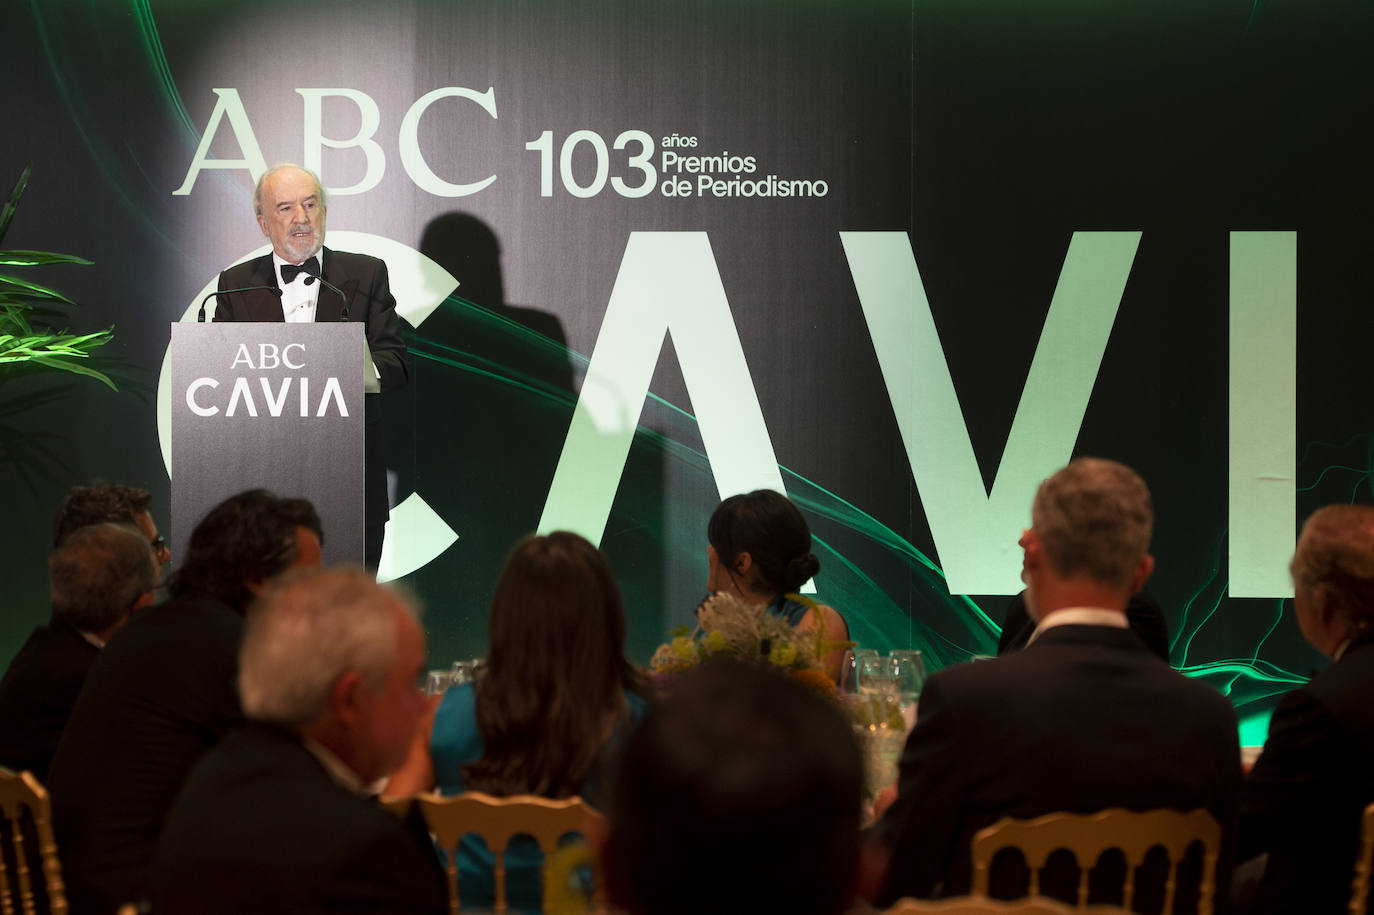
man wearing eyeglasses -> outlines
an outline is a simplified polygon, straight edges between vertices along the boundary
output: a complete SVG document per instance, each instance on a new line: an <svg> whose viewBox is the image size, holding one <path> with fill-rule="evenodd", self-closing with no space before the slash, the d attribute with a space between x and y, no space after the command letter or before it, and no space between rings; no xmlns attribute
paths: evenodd
<svg viewBox="0 0 1374 915"><path fill-rule="evenodd" d="M160 534L149 509L151 498L147 491L118 484L101 484L73 488L61 504L54 519L53 546L60 547L73 532L84 526L106 521L132 524L140 530L148 541L157 564L159 582L172 554L165 540Z"/></svg>

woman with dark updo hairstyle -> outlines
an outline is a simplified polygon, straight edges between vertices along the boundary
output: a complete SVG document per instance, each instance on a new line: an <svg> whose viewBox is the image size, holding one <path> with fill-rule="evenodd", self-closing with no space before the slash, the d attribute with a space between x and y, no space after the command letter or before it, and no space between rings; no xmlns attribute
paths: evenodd
<svg viewBox="0 0 1374 915"><path fill-rule="evenodd" d="M602 553L583 536L560 531L521 540L510 554L496 587L488 622L488 651L475 683L451 687L438 702L405 764L387 786L387 794L401 796L436 788L446 796L472 789L500 796L531 794L552 798L580 795L594 806L602 805L602 770L607 757L644 714L650 691L648 678L625 659L626 615L618 586ZM508 897L513 908L539 910L542 859L532 841L516 839L505 857ZM491 855L475 836L464 837L458 858L460 887L466 904L490 905L494 890Z"/></svg>
<svg viewBox="0 0 1374 915"><path fill-rule="evenodd" d="M839 613L829 606L801 602L795 592L819 571L819 561L811 551L811 535L807 523L793 502L777 491L763 489L726 498L713 513L708 524L708 590L728 593L751 605L767 605L769 614L786 620L799 630L815 632L820 627L825 642L848 642L848 627ZM825 672L837 682L844 650L842 646L824 654L821 660Z"/></svg>

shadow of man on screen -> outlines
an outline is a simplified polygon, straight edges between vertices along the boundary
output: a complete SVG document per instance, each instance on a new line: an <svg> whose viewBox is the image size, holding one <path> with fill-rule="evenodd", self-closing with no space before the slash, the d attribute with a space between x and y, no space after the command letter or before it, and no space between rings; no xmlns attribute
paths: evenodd
<svg viewBox="0 0 1374 915"><path fill-rule="evenodd" d="M560 319L550 312L506 303L499 241L490 226L470 213L452 212L435 217L424 229L418 249L457 279L461 285L408 338L414 372L411 385L397 392L386 412L388 444L395 480L394 505L416 491L459 534L460 542L416 574L420 591L445 594L445 606L430 619L434 658L471 657L484 652L486 614L496 577L512 544L537 526L576 399L565 333Z"/></svg>

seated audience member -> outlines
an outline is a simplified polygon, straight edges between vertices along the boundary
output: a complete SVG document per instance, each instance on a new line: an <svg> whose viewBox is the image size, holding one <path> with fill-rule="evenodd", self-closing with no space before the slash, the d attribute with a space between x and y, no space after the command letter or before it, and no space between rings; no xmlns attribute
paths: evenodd
<svg viewBox="0 0 1374 915"><path fill-rule="evenodd" d="M150 545L142 532L129 524L103 522L78 528L51 554L48 562L52 616L50 623L35 628L0 680L0 764L15 771L29 770L41 781L47 781L48 769L64 727L91 666L103 646L136 609L151 603L158 572Z"/></svg>
<svg viewBox="0 0 1374 915"><path fill-rule="evenodd" d="M147 869L158 833L180 785L196 760L242 718L236 690L237 655L245 607L266 582L292 566L320 564L320 523L314 508L306 500L281 498L262 490L251 490L229 498L212 509L191 532L186 559L169 581L170 600L137 613L95 660L59 744L49 775L54 827L73 912L111 912L121 905L147 897Z"/></svg>
<svg viewBox="0 0 1374 915"><path fill-rule="evenodd" d="M1245 911L1319 915L1346 912L1363 808L1374 801L1374 506L1336 505L1317 510L1304 525L1291 566L1295 594L1292 607L1306 641L1334 662L1306 685L1287 694L1277 705L1270 722L1268 739L1244 786L1238 846L1241 859L1267 852L1262 878Z"/></svg>
<svg viewBox="0 0 1374 915"><path fill-rule="evenodd" d="M1170 647L1166 620L1158 603L1143 591L1131 596L1126 609L1126 616L1129 627L1153 653L1168 664ZM1036 628L1036 621L1032 618L1027 605L1027 592L1023 591L1012 598L1007 610L997 651L998 656L1023 648Z"/></svg>
<svg viewBox="0 0 1374 915"><path fill-rule="evenodd" d="M169 814L152 863L152 911L164 915L212 915L368 912L389 915L447 912L447 884L417 806L403 823L375 801L366 787L392 772L404 759L425 706L417 685L425 670L424 637L413 607L359 568L295 573L268 588L248 612L239 659L238 690L248 724L231 733L196 764Z"/></svg>
<svg viewBox="0 0 1374 915"><path fill-rule="evenodd" d="M74 487L65 497L54 518L53 547L60 546L72 532L86 525L106 521L131 523L143 533L154 552L160 575L163 567L171 558L170 550L161 536L149 510L151 498L147 491L117 484L99 484L88 487Z"/></svg>
<svg viewBox="0 0 1374 915"><path fill-rule="evenodd" d="M1230 702L1211 686L1187 678L1161 663L1128 627L1124 609L1154 568L1148 549L1152 525L1151 498L1145 484L1129 467L1110 461L1082 457L1042 482L1033 500L1031 528L1022 533L1023 577L1039 624L1025 649L989 661L952 667L932 675L924 685L918 717L900 759L898 797L872 832L890 851L890 867L880 899L885 905L903 896L930 897L967 895L971 886L970 843L974 833L1004 817L1029 818L1060 811L1087 813L1109 808L1208 810L1226 832L1218 869L1219 897L1230 872L1227 842L1232 834L1241 778L1236 722ZM990 891L999 898L1024 893L1026 886L995 868Z"/></svg>
<svg viewBox="0 0 1374 915"><path fill-rule="evenodd" d="M839 915L854 902L859 868L859 836L863 768L852 728L837 706L782 675L758 666L712 662L686 673L628 740L611 787L608 834L602 853L611 904L633 915L681 915L776 912L797 915Z"/></svg>
<svg viewBox="0 0 1374 915"><path fill-rule="evenodd" d="M803 632L821 629L823 641L834 643L848 642L848 628L843 618L832 607L799 601L796 592L819 571L819 561L811 552L811 535L807 523L795 505L786 496L772 490L759 490L726 498L714 511L708 525L708 590L728 593L751 605L767 605L769 614L784 619ZM822 667L837 684L844 652L842 645L822 654Z"/></svg>
<svg viewBox="0 0 1374 915"><path fill-rule="evenodd" d="M406 765L387 786L388 795L403 795L436 787L445 795L477 790L499 796L533 794L553 798L581 796L596 807L602 802L602 768L608 752L642 716L650 688L646 678L625 659L626 616L619 589L602 554L586 539L566 531L525 539L512 552L498 582L488 619L488 653L476 683L449 688L414 746ZM508 901L514 908L539 910L542 858L532 842L515 842L505 857ZM490 905L494 896L491 856L478 839L465 838L459 857L459 883L465 904Z"/></svg>

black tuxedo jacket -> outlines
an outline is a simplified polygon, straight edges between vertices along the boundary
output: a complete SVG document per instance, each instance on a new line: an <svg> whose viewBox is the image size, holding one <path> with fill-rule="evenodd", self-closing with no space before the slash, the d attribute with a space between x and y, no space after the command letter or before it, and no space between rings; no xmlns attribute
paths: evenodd
<svg viewBox="0 0 1374 915"><path fill-rule="evenodd" d="M47 782L49 768L63 730L88 673L100 650L67 623L54 619L49 624L37 627L12 661L0 683L0 764L15 771L29 770L43 783Z"/></svg>
<svg viewBox="0 0 1374 915"><path fill-rule="evenodd" d="M73 912L113 912L119 905L147 897L146 873L153 847L174 797L195 762L242 718L237 693L237 656L242 627L241 613L213 599L176 598L136 613L98 655L61 738L49 775L54 829Z"/></svg>
<svg viewBox="0 0 1374 915"><path fill-rule="evenodd" d="M252 724L233 733L198 764L172 810L154 858L152 910L163 915L220 915L290 913L370 913L399 915L447 912L447 883L416 807L404 824L373 800L363 798L334 783L321 764L293 734L267 725Z"/></svg>
<svg viewBox="0 0 1374 915"><path fill-rule="evenodd" d="M1346 912L1363 808L1374 801L1374 636L1366 636L1350 646L1340 660L1280 701L1271 719L1267 743L1245 783L1239 841L1242 859L1267 851L1269 857L1255 901L1255 911L1295 913L1335 913Z"/></svg>
<svg viewBox="0 0 1374 915"><path fill-rule="evenodd" d="M1229 701L1210 686L1184 677L1160 662L1129 629L1070 624L1050 629L1022 650L1003 657L951 667L930 677L921 695L917 722L908 738L900 763L899 796L873 833L891 849L891 865L881 900L886 904L903 896L962 895L971 885L970 842L974 833L1006 816L1029 818L1058 811L1087 813L1107 808L1209 810L1229 835L1233 828L1241 780L1236 720ZM1219 895L1229 879L1229 850L1224 842L1218 877ZM1001 893L995 870L992 893Z"/></svg>

